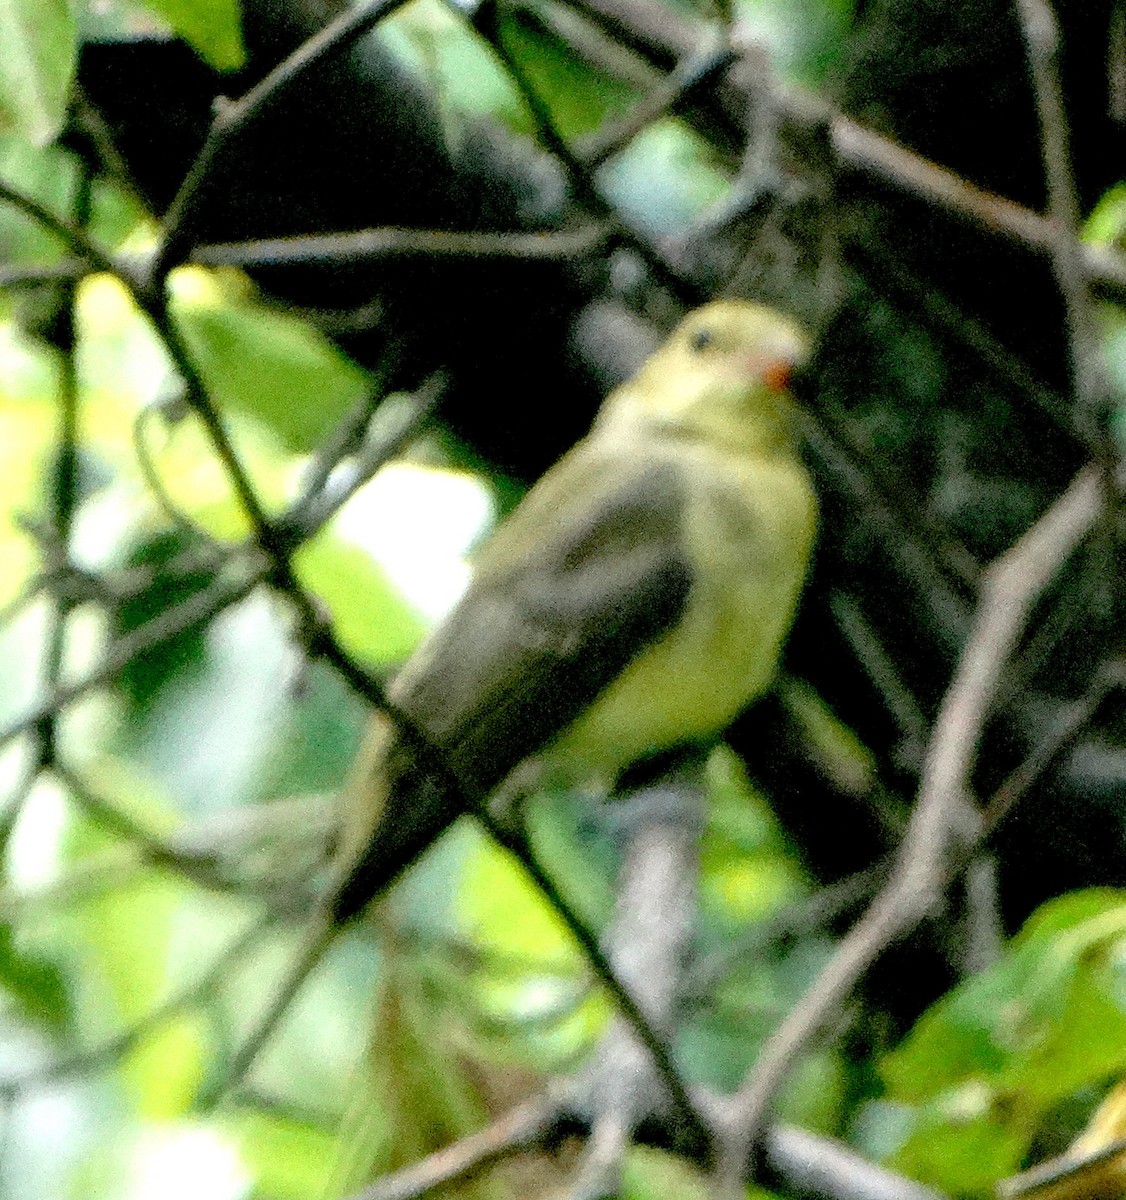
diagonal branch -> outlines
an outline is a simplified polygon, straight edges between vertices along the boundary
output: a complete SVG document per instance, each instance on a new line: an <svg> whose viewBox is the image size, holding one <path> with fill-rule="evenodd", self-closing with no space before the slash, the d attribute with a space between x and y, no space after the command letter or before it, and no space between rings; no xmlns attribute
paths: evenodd
<svg viewBox="0 0 1126 1200"><path fill-rule="evenodd" d="M1041 148L1053 235L1049 244L1054 272L1064 300L1067 331L1080 428L1095 445L1105 473L1109 501L1113 499L1112 484L1118 452L1108 423L1114 406L1112 389L1103 360L1091 300L1091 291L1079 241L1080 211L1071 158L1070 137L1059 71L1059 29L1049 0L1015 0L1024 38L1040 128Z"/></svg>
<svg viewBox="0 0 1126 1200"><path fill-rule="evenodd" d="M986 572L974 624L938 714L926 754L917 802L889 883L841 943L832 959L766 1044L758 1060L726 1111L729 1130L720 1163L723 1178L731 1189L742 1178L747 1155L760 1132L776 1092L799 1057L872 963L895 941L917 925L931 911L947 875L950 853L957 839L966 837L971 795L970 775L978 743L1005 664L1016 647L1034 602L1100 516L1101 500L1099 472L1088 466L1077 475L1068 489L1010 550L993 563ZM981 823L976 820L971 839L981 838Z"/></svg>

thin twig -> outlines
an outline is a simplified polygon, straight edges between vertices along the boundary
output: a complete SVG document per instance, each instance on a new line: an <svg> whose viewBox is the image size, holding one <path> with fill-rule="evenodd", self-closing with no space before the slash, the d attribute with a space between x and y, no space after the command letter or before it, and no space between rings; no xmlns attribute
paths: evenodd
<svg viewBox="0 0 1126 1200"><path fill-rule="evenodd" d="M377 1181L353 1196L350 1200L416 1200L437 1188L471 1178L490 1165L515 1153L532 1149L551 1137L566 1108L563 1088L557 1087L516 1107L486 1128L434 1153L404 1169Z"/></svg>
<svg viewBox="0 0 1126 1200"><path fill-rule="evenodd" d="M386 226L329 234L308 234L234 242L199 244L188 253L185 260L198 266L231 266L243 268L292 265L337 265L391 258L415 257L436 258L492 258L531 262L576 260L591 255L602 247L612 231L606 222L591 221L572 229L503 232L463 231ZM103 268L80 256L45 265L26 266L17 264L0 266L0 288L39 286L46 283L79 279ZM127 257L122 260L135 265L137 275L152 273L155 256L151 255Z"/></svg>
<svg viewBox="0 0 1126 1200"><path fill-rule="evenodd" d="M874 896L887 879L891 858L887 858L819 889L807 898L789 905L774 915L748 926L745 932L737 934L722 948L690 966L686 980L686 994L689 999L707 996L741 962L758 962L771 948L801 935L824 931L845 914L856 911Z"/></svg>
<svg viewBox="0 0 1126 1200"><path fill-rule="evenodd" d="M628 840L619 876L614 914L605 938L609 960L622 979L627 982L655 1029L673 1029L693 930L705 785L704 759L696 753L679 762L654 783L629 792ZM568 1200L584 1200L619 1192L623 1162L634 1132L643 1120L667 1111L667 1100L656 1085L654 1066L626 1021L620 1016L613 1021L596 1048L591 1061L575 1080L576 1100L593 1115L590 1139L567 1191Z"/></svg>
<svg viewBox="0 0 1126 1200"><path fill-rule="evenodd" d="M514 1155L549 1145L572 1124L564 1091L557 1084L536 1097L515 1107L483 1130L462 1139L393 1174L385 1176L352 1196L348 1200L416 1200L478 1176L484 1169ZM941 1193L865 1160L852 1149L837 1141L789 1125L772 1125L764 1139L764 1159L770 1171L797 1195L816 1195L824 1200L944 1200Z"/></svg>
<svg viewBox="0 0 1126 1200"><path fill-rule="evenodd" d="M89 98L79 82L75 81L72 90L72 120L77 130L89 140L89 145L96 156L101 175L111 180L128 196L134 199L141 209L149 207L148 200L114 139L114 135L101 111Z"/></svg>
<svg viewBox="0 0 1126 1200"><path fill-rule="evenodd" d="M777 1124L768 1129L764 1138L763 1159L770 1171L778 1176L792 1195L814 1197L820 1200L944 1200L942 1193L867 1161L852 1148L834 1139L820 1136L792 1126Z"/></svg>
<svg viewBox="0 0 1126 1200"><path fill-rule="evenodd" d="M91 273L95 269L83 259L73 258L65 258L55 263L47 265L31 265L9 264L0 266L0 288L38 287L47 283L55 283L68 280L77 280Z"/></svg>
<svg viewBox="0 0 1126 1200"><path fill-rule="evenodd" d="M1008 349L986 326L966 312L929 280L925 286L898 263L895 251L877 243L850 246L846 257L864 275L875 275L881 289L892 291L897 299L914 307L938 331L973 352L998 382L1032 401L1059 429L1086 446L1093 457L1099 448L1094 441L1086 441L1064 396L1041 380L1022 357Z"/></svg>
<svg viewBox="0 0 1126 1200"><path fill-rule="evenodd" d="M58 300L60 308L57 337L63 351L60 377L57 449L51 464L49 529L50 541L41 540L40 545L55 562L43 564L49 568L71 560L71 536L78 505L79 397L77 359L76 284L68 280L60 286ZM43 665L43 687L50 692L57 687L62 673L68 622L75 602L64 590L54 595ZM39 767L48 766L55 762L57 751L57 722L53 714L39 726ZM80 173L73 220L79 228L85 228L90 217L91 181L88 170ZM16 813L6 813L5 823L15 818Z"/></svg>
<svg viewBox="0 0 1126 1200"><path fill-rule="evenodd" d="M721 44L705 47L686 57L628 113L618 121L608 122L576 147L575 156L587 172L592 172L622 150L639 134L661 117L673 114L735 61L737 56L729 45Z"/></svg>
<svg viewBox="0 0 1126 1200"><path fill-rule="evenodd" d="M995 1188L999 1200L1035 1200L1038 1196L1045 1200L1086 1200L1090 1198L1121 1194L1123 1181L1126 1177L1126 1166L1114 1161L1126 1155L1126 1138L1119 1138L1089 1153L1080 1156L1069 1152L1041 1163L1034 1167L999 1181Z"/></svg>
<svg viewBox="0 0 1126 1200"><path fill-rule="evenodd" d="M984 808L983 820L987 834L992 835L1027 791L1043 776L1090 723L1103 703L1110 694L1126 685L1126 662L1120 659L1102 664L1088 690L1083 696L1064 707L1056 717L1047 733L1038 740L1032 751L1006 778L996 790Z"/></svg>
<svg viewBox="0 0 1126 1200"><path fill-rule="evenodd" d="M1110 396L1109 385L1102 362L1079 240L1080 210L1071 161L1070 138L1059 73L1059 32L1055 16L1047 0L1015 0L1028 56L1029 70L1039 119L1041 146L1053 234L1049 245L1055 274L1064 300L1076 395L1090 433L1097 437L1105 422Z"/></svg>
<svg viewBox="0 0 1126 1200"><path fill-rule="evenodd" d="M196 1110L204 1113L212 1111L227 1094L241 1083L267 1042L281 1022L300 989L318 965L340 930L318 916L308 929L294 961L287 970L282 982L274 988L265 1012L260 1015L251 1033L238 1048L233 1057L224 1064L197 1098Z"/></svg>
<svg viewBox="0 0 1126 1200"><path fill-rule="evenodd" d="M119 276L123 275L123 268L114 262L82 228L57 216L38 201L7 181L0 179L0 199L26 213L67 246L70 251L94 269Z"/></svg>
<svg viewBox="0 0 1126 1200"><path fill-rule="evenodd" d="M105 852L82 860L68 869L66 873L46 884L18 890L11 888L0 889L0 923L17 925L30 918L38 917L51 909L71 906L85 898L127 886L149 866L136 845L117 843Z"/></svg>
<svg viewBox="0 0 1126 1200"><path fill-rule="evenodd" d="M880 694L887 709L900 728L901 761L921 753L927 739L927 721L918 700L900 673L895 662L852 595L842 589L835 589L829 594L828 605L836 626L858 662Z"/></svg>
<svg viewBox="0 0 1126 1200"><path fill-rule="evenodd" d="M54 338L62 351L58 396L59 407L56 451L48 467L49 512L37 545L42 557L40 576L63 583L66 565L71 561L71 537L78 506L79 402L76 332L77 283L68 279L55 288L58 313ZM34 730L35 750L28 762L23 781L0 817L0 850L7 847L39 773L57 761L59 734L58 713L47 714ZM42 657L41 688L51 694L57 689L62 676L70 616L77 603L69 588L61 585L57 590L48 586L49 612ZM90 217L91 181L89 170L81 169L73 205L73 220L79 229L85 229Z"/></svg>
<svg viewBox="0 0 1126 1200"><path fill-rule="evenodd" d="M969 618L968 590L945 558L911 519L905 503L901 498L888 495L871 476L866 463L858 460L858 448L838 428L840 422L824 412L815 415L801 408L794 417L804 441L812 450L819 464L840 489L855 500L874 532L884 531L887 553L897 559L904 574L924 586L935 631L948 644L955 643L963 634Z"/></svg>
<svg viewBox="0 0 1126 1200"><path fill-rule="evenodd" d="M351 463L344 465L340 459L355 450L355 439L360 437L382 390L376 386L345 419L332 440L326 444L326 453L319 454L315 468L301 495L275 523L282 536L295 545L313 536L376 472L404 449L420 432L440 405L447 388L447 377L439 371L428 378L408 399L408 408L398 421L380 437L355 452Z"/></svg>
<svg viewBox="0 0 1126 1200"><path fill-rule="evenodd" d="M520 232L455 231L391 226L322 235L313 234L230 243L198 245L187 258L197 265L251 267L296 264L347 264L376 259L407 257L484 259L495 258L534 262L581 259L601 249L611 231L606 222L591 221L573 229Z"/></svg>
<svg viewBox="0 0 1126 1200"><path fill-rule="evenodd" d="M581 202L595 217L609 222L610 232L615 239L624 241L639 253L660 281L677 297L687 304L698 303L700 298L692 282L683 277L653 243L638 230L632 227L599 191L590 168L577 151L572 148L558 130L552 113L519 60L508 49L502 32L499 7L480 9L477 26L503 62L533 121L541 141L565 168ZM512 10L511 16L517 20L520 12Z"/></svg>
<svg viewBox="0 0 1126 1200"><path fill-rule="evenodd" d="M64 762L56 761L53 766L53 773L82 812L95 824L136 849L152 865L172 870L199 886L215 891L231 891L235 887L217 868L213 855L187 853L155 835L140 825L124 811L99 794Z"/></svg>
<svg viewBox="0 0 1126 1200"><path fill-rule="evenodd" d="M825 131L836 169L862 174L974 223L987 233L1009 239L1038 252L1051 252L1060 235L1056 223L1008 199L989 192L842 113L800 89L778 85L774 88L783 139L791 136L804 145L819 129ZM699 35L700 26L666 7L656 9L646 0L566 0L570 6L597 23L652 64L665 69L691 52ZM1102 247L1080 245L1077 249L1086 276L1098 292L1112 298L1126 298L1126 256ZM746 131L746 99L732 83L722 79L712 93L723 118Z"/></svg>
<svg viewBox="0 0 1126 1200"><path fill-rule="evenodd" d="M132 439L134 454L145 485L158 506L174 527L191 540L213 548L219 545L218 540L201 524L175 502L168 490L150 452L147 430L154 417L166 415L166 405L159 400L143 406L138 412L132 424Z"/></svg>

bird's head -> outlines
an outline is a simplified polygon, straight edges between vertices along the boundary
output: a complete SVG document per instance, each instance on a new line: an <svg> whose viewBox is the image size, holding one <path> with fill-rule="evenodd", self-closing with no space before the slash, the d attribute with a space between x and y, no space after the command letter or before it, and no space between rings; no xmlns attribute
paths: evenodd
<svg viewBox="0 0 1126 1200"><path fill-rule="evenodd" d="M680 428L686 433L710 436L766 448L778 442L789 443L791 400L788 390L789 378L808 353L808 338L794 321L766 306L739 300L721 300L706 305L688 314L658 351L650 357L635 377L620 390L632 416Z"/></svg>

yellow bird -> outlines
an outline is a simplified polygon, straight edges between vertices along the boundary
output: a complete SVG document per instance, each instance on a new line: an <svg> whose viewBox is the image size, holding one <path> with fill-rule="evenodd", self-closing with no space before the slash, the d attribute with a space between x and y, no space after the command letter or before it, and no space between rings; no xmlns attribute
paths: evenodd
<svg viewBox="0 0 1126 1200"><path fill-rule="evenodd" d="M717 301L691 312L635 375L606 398L588 435L546 473L489 541L465 596L393 681L389 696L434 746L457 777L482 796L495 791L516 768L532 759L536 783L611 786L622 770L648 755L716 737L771 682L808 565L816 524L816 500L794 443L787 379L805 351L805 337L792 321L769 308L743 301ZM379 894L464 810L445 779L431 775L387 717L377 714L345 788L344 821L332 915L337 925L351 919Z"/></svg>

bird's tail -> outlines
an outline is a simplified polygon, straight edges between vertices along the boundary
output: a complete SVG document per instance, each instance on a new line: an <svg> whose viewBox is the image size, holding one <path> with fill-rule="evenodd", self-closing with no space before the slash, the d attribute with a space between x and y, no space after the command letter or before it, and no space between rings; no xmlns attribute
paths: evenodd
<svg viewBox="0 0 1126 1200"><path fill-rule="evenodd" d="M412 750L399 739L392 722L380 713L374 716L343 792L342 824L333 885L329 892L333 924L342 925L360 913L374 898L383 893L462 811L459 804L446 787L418 764Z"/></svg>

